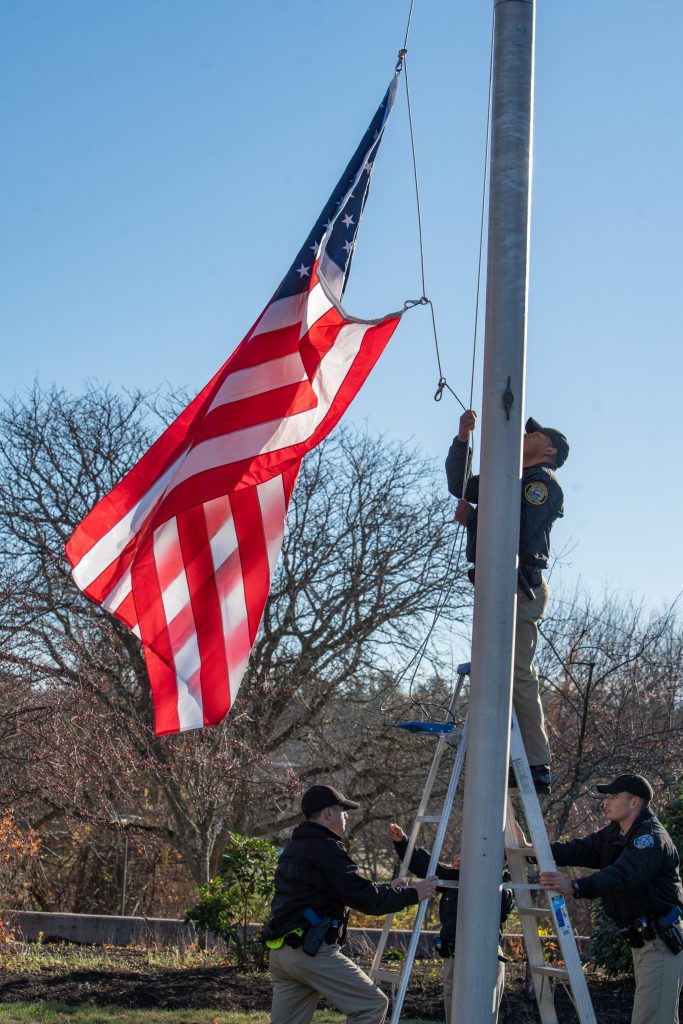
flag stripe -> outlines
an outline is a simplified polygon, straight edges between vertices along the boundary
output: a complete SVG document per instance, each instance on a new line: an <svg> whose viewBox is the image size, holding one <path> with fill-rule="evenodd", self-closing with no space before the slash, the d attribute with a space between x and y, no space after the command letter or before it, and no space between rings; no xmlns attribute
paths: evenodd
<svg viewBox="0 0 683 1024"><path fill-rule="evenodd" d="M220 605L215 583L215 573L205 514L202 506L196 506L179 517L179 535L186 571L188 588L194 622L196 626L196 638L200 665L201 703L206 721L211 722L223 719L230 708L230 696L227 665L224 648Z"/></svg>

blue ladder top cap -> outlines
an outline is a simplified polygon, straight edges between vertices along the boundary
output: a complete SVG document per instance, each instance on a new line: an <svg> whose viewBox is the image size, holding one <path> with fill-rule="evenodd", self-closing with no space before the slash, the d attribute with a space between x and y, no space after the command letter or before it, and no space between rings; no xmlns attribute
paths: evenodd
<svg viewBox="0 0 683 1024"><path fill-rule="evenodd" d="M452 732L455 723L445 723L414 721L405 721L396 723L396 727L403 728L412 733L424 732L441 734Z"/></svg>
<svg viewBox="0 0 683 1024"><path fill-rule="evenodd" d="M458 675L469 675L471 670L471 662L466 662L468 663L463 663L457 666L457 671Z"/></svg>

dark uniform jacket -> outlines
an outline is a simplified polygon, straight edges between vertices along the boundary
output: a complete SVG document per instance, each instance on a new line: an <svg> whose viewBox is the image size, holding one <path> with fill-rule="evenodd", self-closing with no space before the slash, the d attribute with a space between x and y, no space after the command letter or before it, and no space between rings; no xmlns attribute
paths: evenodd
<svg viewBox="0 0 683 1024"><path fill-rule="evenodd" d="M556 477L554 467L549 463L542 463L524 469L521 484L521 513L519 554L520 568L543 570L548 565L550 532L555 520L563 516L563 493ZM467 442L458 441L457 436L450 447L446 461L446 470L449 493L477 505L479 498L479 475L471 476L463 489L465 473L469 473L471 462L471 451ZM471 562L475 563L477 515L476 508L471 514L467 526L467 540L466 557Z"/></svg>
<svg viewBox="0 0 683 1024"><path fill-rule="evenodd" d="M613 822L603 829L584 838L562 843L551 843L553 856L558 866L578 866L599 869L594 873L578 880L578 897L591 899L601 897L607 914L621 927L627 927L642 915L664 916L675 904L683 910L683 891L679 870L679 856L670 835L652 812L645 808L625 835L621 835L619 825Z"/></svg>
<svg viewBox="0 0 683 1024"><path fill-rule="evenodd" d="M359 875L357 866L349 855L343 842L336 834L319 823L308 821L296 827L290 841L279 858L275 876L275 893L271 907L272 916L262 935L267 940L278 938L297 928L307 929L308 925L303 915L307 908L313 909L320 918L328 917L341 923L345 921L348 906L368 915L383 915L397 911L418 902L418 895L414 886L395 891L389 884L377 884Z"/></svg>
<svg viewBox="0 0 683 1024"><path fill-rule="evenodd" d="M439 902L440 934L442 952L452 952L454 948L458 905L458 888L453 888L437 889L441 894ZM430 853L422 848L416 847L413 851L408 868L415 875L421 878L427 877L429 871ZM514 896L512 890L503 890L501 895L500 938L502 938L502 928L514 906ZM439 879L459 881L459 870L439 861L434 872ZM402 861L408 845L407 838L394 843L397 855ZM503 876L503 881L509 881L509 876L506 871Z"/></svg>

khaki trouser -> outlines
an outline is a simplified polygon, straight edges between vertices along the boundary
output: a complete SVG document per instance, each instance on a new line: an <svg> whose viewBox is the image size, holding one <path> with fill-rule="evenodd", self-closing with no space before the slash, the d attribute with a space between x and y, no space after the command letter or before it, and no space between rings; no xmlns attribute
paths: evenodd
<svg viewBox="0 0 683 1024"><path fill-rule="evenodd" d="M445 1016L447 1024L451 1024L451 1014L453 991L454 961L454 957L448 957L443 959L443 989ZM504 990L505 974L505 963L498 959L498 974L494 1002L495 1021L497 1021L501 1002Z"/></svg>
<svg viewBox="0 0 683 1024"><path fill-rule="evenodd" d="M674 955L658 936L655 940L647 941L641 949L632 949L636 989L631 1024L678 1024L679 1019L678 1012L679 1001L683 980L683 952Z"/></svg>
<svg viewBox="0 0 683 1024"><path fill-rule="evenodd" d="M531 601L520 588L517 594L517 601L513 690L513 702L526 752L530 765L547 765L550 761L550 754L543 710L539 693L539 682L534 660L538 637L538 623L544 617L550 592L544 579L541 585L534 588L535 598Z"/></svg>
<svg viewBox="0 0 683 1024"><path fill-rule="evenodd" d="M322 995L331 1005L347 1016L348 1021L354 1024L383 1024L388 1006L388 999L366 974L341 953L337 945L323 944L315 956L309 956L300 948L294 949L285 944L279 949L270 951L270 971L273 984L273 997L271 1013L271 1024L310 1024L319 999Z"/></svg>

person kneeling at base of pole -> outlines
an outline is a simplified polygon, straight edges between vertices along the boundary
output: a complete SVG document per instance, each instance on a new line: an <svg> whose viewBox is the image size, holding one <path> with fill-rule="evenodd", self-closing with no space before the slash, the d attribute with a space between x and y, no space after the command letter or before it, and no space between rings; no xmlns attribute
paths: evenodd
<svg viewBox="0 0 683 1024"><path fill-rule="evenodd" d="M383 1024L389 1000L366 974L339 950L345 939L349 907L370 915L383 915L397 911L431 897L436 892L436 877L432 876L410 886L403 877L386 884L375 883L360 875L342 840L349 811L360 807L357 802L348 799L332 786L315 785L304 793L301 804L306 821L296 827L278 862L271 918L263 930L263 939L270 950L270 969L273 986L271 1024L309 1024L321 996L356 1024Z"/></svg>
<svg viewBox="0 0 683 1024"><path fill-rule="evenodd" d="M453 993L454 954L458 904L458 888L436 888L440 895L439 903L440 933L435 943L438 954L443 958L443 992L446 1021L450 1024ZM426 877L432 854L417 846L413 851L407 870L419 877ZM393 823L388 826L388 838L393 842L397 856L402 861L408 846L407 836L399 825ZM445 881L459 881L460 856L456 856L451 865L439 862L436 867L436 878ZM506 958L499 944L498 957L498 978L496 990L495 1013L497 1019L504 988ZM503 888L501 897L500 938L503 926L514 906L514 896L511 890ZM509 873L503 872L503 882L510 881Z"/></svg>

